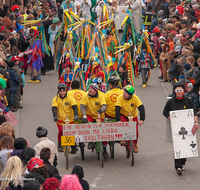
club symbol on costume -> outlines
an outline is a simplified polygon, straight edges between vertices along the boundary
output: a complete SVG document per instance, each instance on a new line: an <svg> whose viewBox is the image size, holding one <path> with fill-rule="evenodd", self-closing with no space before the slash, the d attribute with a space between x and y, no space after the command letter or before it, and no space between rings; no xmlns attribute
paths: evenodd
<svg viewBox="0 0 200 190"><path fill-rule="evenodd" d="M195 144L193 140L192 143L189 145L193 148L195 148L196 144L196 142Z"/></svg>
<svg viewBox="0 0 200 190"><path fill-rule="evenodd" d="M185 139L185 135L189 134L188 133L183 126L182 128L181 126L180 130L182 131L179 131L179 135L183 135L182 140Z"/></svg>
<svg viewBox="0 0 200 190"><path fill-rule="evenodd" d="M181 151L175 151L175 152L178 158L179 156L180 158Z"/></svg>

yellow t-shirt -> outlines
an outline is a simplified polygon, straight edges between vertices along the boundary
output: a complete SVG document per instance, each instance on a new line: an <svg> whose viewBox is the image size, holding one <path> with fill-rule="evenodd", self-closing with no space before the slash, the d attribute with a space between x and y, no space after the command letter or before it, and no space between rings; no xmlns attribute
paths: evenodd
<svg viewBox="0 0 200 190"><path fill-rule="evenodd" d="M138 113L137 109L141 104L142 106L142 103L138 96L137 97L134 93L131 99L129 100L127 100L123 98L123 94L118 97L115 107L116 106L120 106L121 108L121 109L120 113L126 117L130 116L129 115L130 112L132 117L133 115L133 118L137 117Z"/></svg>
<svg viewBox="0 0 200 190"><path fill-rule="evenodd" d="M98 89L98 93L102 95L102 97L103 95L105 99L105 93L99 90Z"/></svg>
<svg viewBox="0 0 200 190"><path fill-rule="evenodd" d="M115 105L117 101L118 96L122 94L123 94L123 90L122 90L118 88L113 88L115 89L110 90L105 93L105 99L108 107L106 111L106 115L107 114L110 116L115 118Z"/></svg>
<svg viewBox="0 0 200 190"><path fill-rule="evenodd" d="M69 91L68 90L67 95L72 97L72 99L73 97L77 105L78 109L78 114L79 118L82 118L82 115L80 109L80 104L84 94L85 94L85 92L81 90L77 89L74 89Z"/></svg>
<svg viewBox="0 0 200 190"><path fill-rule="evenodd" d="M98 97L91 98L88 96L88 92L87 91L84 95L82 100L81 103L82 104L87 106L86 109L86 114L87 116L91 116L94 119L98 119L98 114L97 110L101 109L101 107L104 103L106 106L106 102L104 96L100 93L98 93ZM101 118L104 119L104 114L101 114Z"/></svg>
<svg viewBox="0 0 200 190"><path fill-rule="evenodd" d="M74 112L72 108L73 105L77 105L74 99L70 96L68 96L63 99L61 99L59 95L57 96L55 96L52 101L52 107L57 107L57 116L60 121L65 122L66 118L66 116L68 116L69 122L73 122Z"/></svg>

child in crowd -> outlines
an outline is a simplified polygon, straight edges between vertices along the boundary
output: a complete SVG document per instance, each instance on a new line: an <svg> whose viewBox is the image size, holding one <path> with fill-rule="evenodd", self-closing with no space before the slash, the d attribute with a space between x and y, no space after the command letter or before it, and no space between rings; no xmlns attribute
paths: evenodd
<svg viewBox="0 0 200 190"><path fill-rule="evenodd" d="M186 97L190 98L192 101L195 107L196 110L198 107L198 101L197 96L193 91L193 84L192 83L188 83L187 86L187 92L183 95Z"/></svg>
<svg viewBox="0 0 200 190"><path fill-rule="evenodd" d="M151 59L149 57L147 50L146 44L143 43L142 45L141 56L140 66L141 68L142 82L143 88L146 88L147 86L149 76L149 72L151 63Z"/></svg>

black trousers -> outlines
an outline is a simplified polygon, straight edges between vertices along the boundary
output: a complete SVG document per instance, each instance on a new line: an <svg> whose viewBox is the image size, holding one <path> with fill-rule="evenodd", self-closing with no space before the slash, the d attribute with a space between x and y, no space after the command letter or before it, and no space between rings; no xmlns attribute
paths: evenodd
<svg viewBox="0 0 200 190"><path fill-rule="evenodd" d="M176 169L180 168L182 169L182 165L185 165L186 159L187 158L182 158L184 159L174 159L175 163L175 169L178 170Z"/></svg>

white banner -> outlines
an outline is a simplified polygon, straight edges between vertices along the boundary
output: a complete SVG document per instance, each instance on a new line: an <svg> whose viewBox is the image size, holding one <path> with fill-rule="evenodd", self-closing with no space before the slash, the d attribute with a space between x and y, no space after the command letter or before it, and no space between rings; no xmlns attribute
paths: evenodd
<svg viewBox="0 0 200 190"><path fill-rule="evenodd" d="M89 142L108 141L112 141L131 140L136 140L136 122L118 122L114 123L105 123L83 124L79 124L63 125L63 136L75 136L76 142Z"/></svg>
<svg viewBox="0 0 200 190"><path fill-rule="evenodd" d="M170 117L172 134L174 150L174 153L175 159L185 158L192 157L197 157L198 155L198 151L196 137L196 133L194 136L191 131L194 125L194 114L193 109L188 109L184 110L172 111L170 113Z"/></svg>

